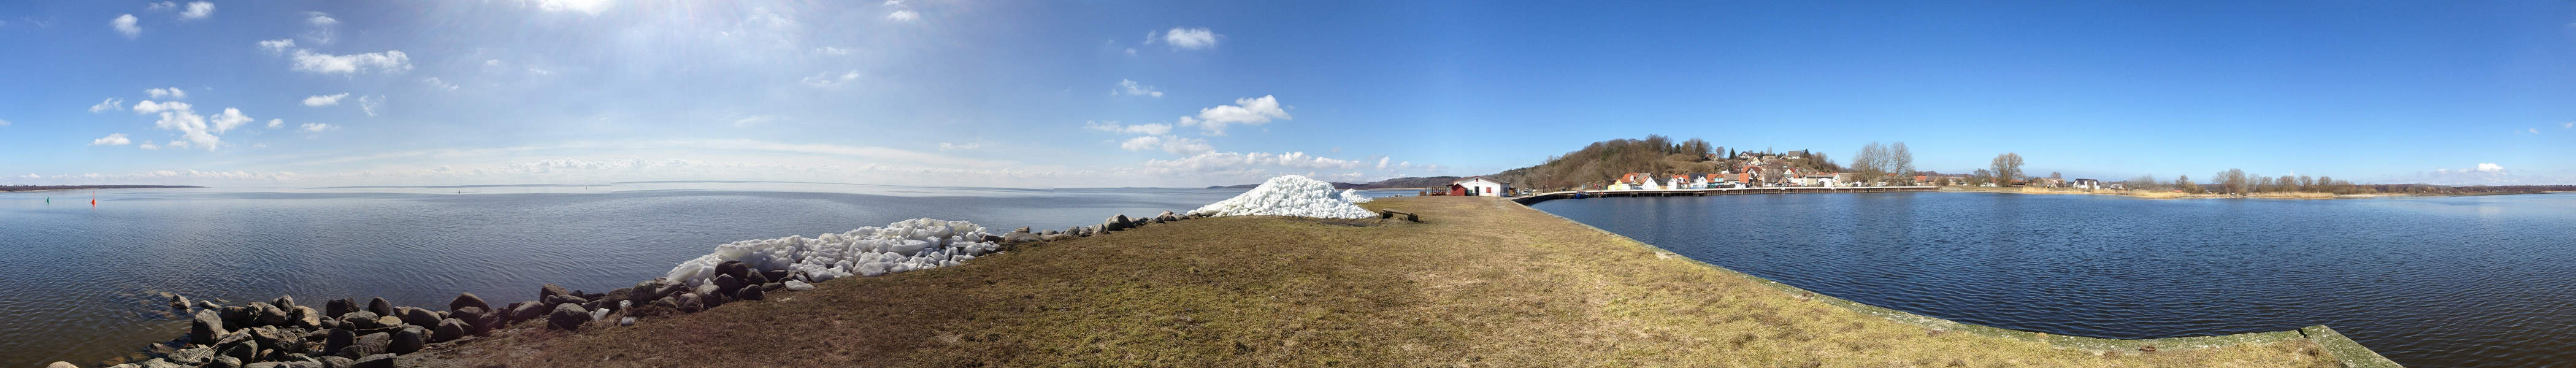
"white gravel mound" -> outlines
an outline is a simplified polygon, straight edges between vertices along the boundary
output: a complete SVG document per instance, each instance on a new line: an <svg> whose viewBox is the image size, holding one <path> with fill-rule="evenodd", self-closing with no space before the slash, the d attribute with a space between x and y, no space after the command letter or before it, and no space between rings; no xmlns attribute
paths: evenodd
<svg viewBox="0 0 2576 368"><path fill-rule="evenodd" d="M714 253L684 262L673 268L666 276L671 281L687 283L692 286L703 285L715 276L715 266L725 261L740 260L755 271L780 270L803 271L808 281L819 282L842 277L879 275L955 265L999 249L999 244L983 241L987 235L980 226L964 221L945 221L922 218L896 222L884 227L865 227L838 234L822 234L815 238L792 236L784 238L740 241L717 246Z"/></svg>
<svg viewBox="0 0 2576 368"><path fill-rule="evenodd" d="M1232 216L1265 215L1319 218L1374 218L1375 214L1337 196L1331 184L1298 175L1286 175L1273 178L1243 194L1196 209L1189 213L1207 216Z"/></svg>
<svg viewBox="0 0 2576 368"><path fill-rule="evenodd" d="M1356 192L1355 189L1346 189L1339 194L1339 196L1343 201L1355 204L1360 203L1366 203L1374 199L1365 196Z"/></svg>

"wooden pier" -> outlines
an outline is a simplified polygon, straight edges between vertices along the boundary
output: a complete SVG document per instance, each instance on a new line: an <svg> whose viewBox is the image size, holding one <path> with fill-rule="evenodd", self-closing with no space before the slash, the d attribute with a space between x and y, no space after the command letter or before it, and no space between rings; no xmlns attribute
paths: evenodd
<svg viewBox="0 0 2576 368"><path fill-rule="evenodd" d="M1695 196L1749 194L1822 193L1914 192L1936 191L1938 186L1886 186L1884 187L1778 187L1699 189L1645 190L1598 190L1553 192L1513 198L1509 200L1526 205L1552 200L1577 198L1578 193L1584 198L1603 197L1648 197Z"/></svg>

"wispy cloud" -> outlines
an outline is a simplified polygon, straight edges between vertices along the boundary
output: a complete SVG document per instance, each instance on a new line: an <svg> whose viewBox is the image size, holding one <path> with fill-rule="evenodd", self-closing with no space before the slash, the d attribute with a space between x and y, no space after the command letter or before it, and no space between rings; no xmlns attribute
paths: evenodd
<svg viewBox="0 0 2576 368"><path fill-rule="evenodd" d="M1115 121L1100 122L1094 121L1085 121L1085 128L1091 130L1128 134L1159 135L1169 134L1173 127L1169 124L1153 123L1129 125L1122 125Z"/></svg>
<svg viewBox="0 0 2576 368"><path fill-rule="evenodd" d="M404 73L413 68L408 55L398 50L373 53L338 55L318 53L300 49L294 51L292 56L293 70L325 74L348 74L369 71L388 73Z"/></svg>
<svg viewBox="0 0 2576 368"><path fill-rule="evenodd" d="M1149 32L1146 43L1151 44L1157 42L1161 42L1177 49L1201 50L1216 47L1222 35L1213 32L1207 28L1174 27L1168 30L1157 32Z"/></svg>
<svg viewBox="0 0 2576 368"><path fill-rule="evenodd" d="M195 1L187 4L186 10L177 15L180 19L185 20L203 19L212 16L215 10L214 4L206 1Z"/></svg>
<svg viewBox="0 0 2576 368"><path fill-rule="evenodd" d="M1259 125L1265 124L1273 120L1293 120L1274 96L1267 95L1257 98L1238 98L1233 105L1222 105L1202 109L1196 116L1186 116L1179 119L1178 126L1199 126L1211 135L1224 135L1227 127L1234 124Z"/></svg>
<svg viewBox="0 0 2576 368"><path fill-rule="evenodd" d="M131 14L124 14L112 19L109 23L112 28L125 37L131 39L138 38L143 29L138 25L139 19Z"/></svg>
<svg viewBox="0 0 2576 368"><path fill-rule="evenodd" d="M304 106L313 107L330 106L339 104L340 100L350 95L349 92L331 95L320 95L310 96L300 101Z"/></svg>
<svg viewBox="0 0 2576 368"><path fill-rule="evenodd" d="M1123 79L1110 91L1111 95L1126 95L1141 96L1162 97L1164 93L1151 86L1142 84L1132 80Z"/></svg>
<svg viewBox="0 0 2576 368"><path fill-rule="evenodd" d="M93 140L89 145L124 145L132 143L124 133L113 133L107 136Z"/></svg>

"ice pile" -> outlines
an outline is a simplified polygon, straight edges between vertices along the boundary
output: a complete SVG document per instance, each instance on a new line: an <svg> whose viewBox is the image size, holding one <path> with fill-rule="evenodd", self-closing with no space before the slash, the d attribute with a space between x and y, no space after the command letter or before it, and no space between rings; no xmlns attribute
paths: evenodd
<svg viewBox="0 0 2576 368"><path fill-rule="evenodd" d="M1355 204L1360 203L1364 203L1374 200L1356 192L1355 189L1346 189L1339 194L1339 196L1343 201Z"/></svg>
<svg viewBox="0 0 2576 368"><path fill-rule="evenodd" d="M1270 179L1246 193L1193 210L1188 213L1206 216L1231 216L1266 215L1323 218L1371 218L1377 215L1336 195L1332 184L1298 175L1286 175Z"/></svg>
<svg viewBox="0 0 2576 368"><path fill-rule="evenodd" d="M716 266L726 261L741 261L755 271L782 270L804 272L806 281L819 282L842 277L879 275L955 265L999 249L999 244L985 241L988 234L979 226L965 221L949 221L921 218L896 222L884 227L865 227L837 234L822 234L815 238L792 236L783 238L739 241L718 246L713 253L679 264L666 275L669 280L696 286L709 282L715 275Z"/></svg>

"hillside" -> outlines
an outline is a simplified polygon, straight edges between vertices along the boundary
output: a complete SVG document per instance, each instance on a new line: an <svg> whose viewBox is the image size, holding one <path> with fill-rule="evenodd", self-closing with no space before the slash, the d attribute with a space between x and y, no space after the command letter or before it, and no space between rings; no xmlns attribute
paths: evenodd
<svg viewBox="0 0 2576 368"><path fill-rule="evenodd" d="M1331 183L1337 189L1395 189L1444 187L1462 177L1452 176L1437 176L1435 177L1408 177L1388 179L1364 184L1336 182ZM1209 186L1208 189L1246 189L1255 187L1260 184L1240 184L1242 185L1218 186Z"/></svg>
<svg viewBox="0 0 2576 368"><path fill-rule="evenodd" d="M1616 139L1592 143L1578 150L1550 158L1546 162L1533 166L1507 170L1487 176L1510 183L1515 187L1536 189L1544 191L1603 185L1627 173L1650 173L1665 175L1703 173L1713 174L1733 168L1737 160L1728 159L1738 154L1751 154L1759 156L1780 155L1773 152L1736 151L1714 146L1698 138L1677 142L1659 135L1650 135L1644 139ZM1840 167L1820 152L1797 151L1802 159L1785 161L1792 165L1823 172L1841 171Z"/></svg>

